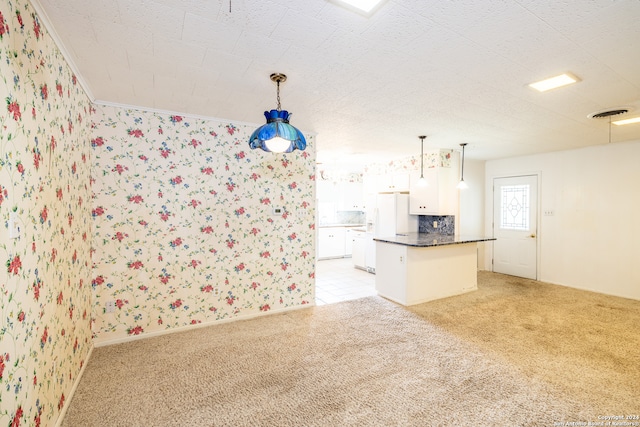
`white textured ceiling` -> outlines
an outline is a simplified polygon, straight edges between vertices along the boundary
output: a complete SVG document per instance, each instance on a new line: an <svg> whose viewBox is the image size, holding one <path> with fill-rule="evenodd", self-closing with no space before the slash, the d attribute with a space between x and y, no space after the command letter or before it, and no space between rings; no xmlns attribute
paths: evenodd
<svg viewBox="0 0 640 427"><path fill-rule="evenodd" d="M260 124L264 122L262 111L276 108L276 86L268 78L273 71L287 74L288 80L281 85L282 108L292 112L291 124L304 131L317 133L318 160L327 164L356 163L384 160L420 153L418 134L426 134L425 148L458 148L461 142L468 143L466 154L474 159L493 159L608 143L609 121L587 118L589 113L620 106L633 110L625 116L640 116L640 0L388 0L371 18L364 17L324 0L33 0L53 29L94 100ZM569 71L581 78L581 83L540 94L527 86L531 82ZM640 124L612 128L612 142L640 139Z"/></svg>

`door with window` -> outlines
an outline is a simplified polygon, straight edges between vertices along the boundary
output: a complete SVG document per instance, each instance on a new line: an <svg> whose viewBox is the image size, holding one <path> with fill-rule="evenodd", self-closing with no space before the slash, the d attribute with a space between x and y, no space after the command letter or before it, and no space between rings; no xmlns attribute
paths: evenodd
<svg viewBox="0 0 640 427"><path fill-rule="evenodd" d="M537 185L538 179L537 175L494 178L494 193L493 234L496 239L493 243L493 271L510 275L537 280Z"/></svg>

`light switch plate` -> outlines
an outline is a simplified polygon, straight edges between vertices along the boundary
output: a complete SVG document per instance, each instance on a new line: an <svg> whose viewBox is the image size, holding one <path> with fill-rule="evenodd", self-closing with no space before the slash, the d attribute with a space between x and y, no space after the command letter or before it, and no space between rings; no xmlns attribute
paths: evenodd
<svg viewBox="0 0 640 427"><path fill-rule="evenodd" d="M108 301L107 301L105 305L105 313L114 313L116 309L116 302L112 300Z"/></svg>
<svg viewBox="0 0 640 427"><path fill-rule="evenodd" d="M20 236L20 228L18 222L18 217L16 212L12 211L13 212L10 212L8 225L9 231L9 238L13 239L21 237Z"/></svg>

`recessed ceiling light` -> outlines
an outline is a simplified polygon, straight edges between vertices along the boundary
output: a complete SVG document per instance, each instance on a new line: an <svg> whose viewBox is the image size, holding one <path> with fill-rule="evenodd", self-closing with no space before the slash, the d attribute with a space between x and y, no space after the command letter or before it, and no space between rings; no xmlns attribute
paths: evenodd
<svg viewBox="0 0 640 427"><path fill-rule="evenodd" d="M351 10L367 15L369 15L373 13L377 7L378 7L386 0L332 0L333 2L338 4Z"/></svg>
<svg viewBox="0 0 640 427"><path fill-rule="evenodd" d="M568 73L565 73L558 76L552 77L544 80L529 84L529 86L541 92L556 88L577 82L579 79L575 76Z"/></svg>
<svg viewBox="0 0 640 427"><path fill-rule="evenodd" d="M632 118L615 121L612 122L612 124L619 125L623 125L635 123L640 123L640 116L638 117Z"/></svg>

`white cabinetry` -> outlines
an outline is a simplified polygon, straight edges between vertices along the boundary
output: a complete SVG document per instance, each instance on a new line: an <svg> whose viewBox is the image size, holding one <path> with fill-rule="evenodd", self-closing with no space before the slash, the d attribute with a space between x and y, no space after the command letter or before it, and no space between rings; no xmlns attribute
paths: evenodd
<svg viewBox="0 0 640 427"><path fill-rule="evenodd" d="M420 185L418 172L411 177L410 198L410 213L418 215L456 215L458 208L457 174L455 169L451 168L435 167L437 168L429 168L424 170L424 177L426 181L426 185Z"/></svg>
<svg viewBox="0 0 640 427"><path fill-rule="evenodd" d="M376 243L373 239L373 233L366 233L365 238L365 263L367 272L375 273L376 269Z"/></svg>
<svg viewBox="0 0 640 427"><path fill-rule="evenodd" d="M409 191L410 187L410 180L409 173L400 172L398 173L394 173L382 175L378 175L378 183L377 187L379 192L404 192Z"/></svg>
<svg viewBox="0 0 640 427"><path fill-rule="evenodd" d="M381 242L377 242L376 254L379 266L376 270L376 290L379 295L396 302L408 306L433 300L466 293L477 289L477 242L429 247L415 247Z"/></svg>
<svg viewBox="0 0 640 427"><path fill-rule="evenodd" d="M355 232L350 228L346 228L345 231L345 248L344 255L348 257L348 256L352 256L353 246L353 236Z"/></svg>
<svg viewBox="0 0 640 427"><path fill-rule="evenodd" d="M364 211L364 192L362 183L349 182L347 183L340 183L336 189L340 199L338 206L339 210L348 211Z"/></svg>
<svg viewBox="0 0 640 427"><path fill-rule="evenodd" d="M316 185L316 196L319 201L325 203L333 203L337 211L360 211L364 210L364 193L363 184L358 182L340 182L318 181Z"/></svg>
<svg viewBox="0 0 640 427"><path fill-rule="evenodd" d="M366 268L365 256L366 250L366 237L364 232L358 232L354 231L351 233L352 243L352 259L354 267L365 270Z"/></svg>
<svg viewBox="0 0 640 427"><path fill-rule="evenodd" d="M316 181L316 197L319 201L324 202L335 202L334 190L334 186L332 182L321 180Z"/></svg>
<svg viewBox="0 0 640 427"><path fill-rule="evenodd" d="M343 227L321 227L318 231L318 259L334 258L345 257L345 249L346 229Z"/></svg>

